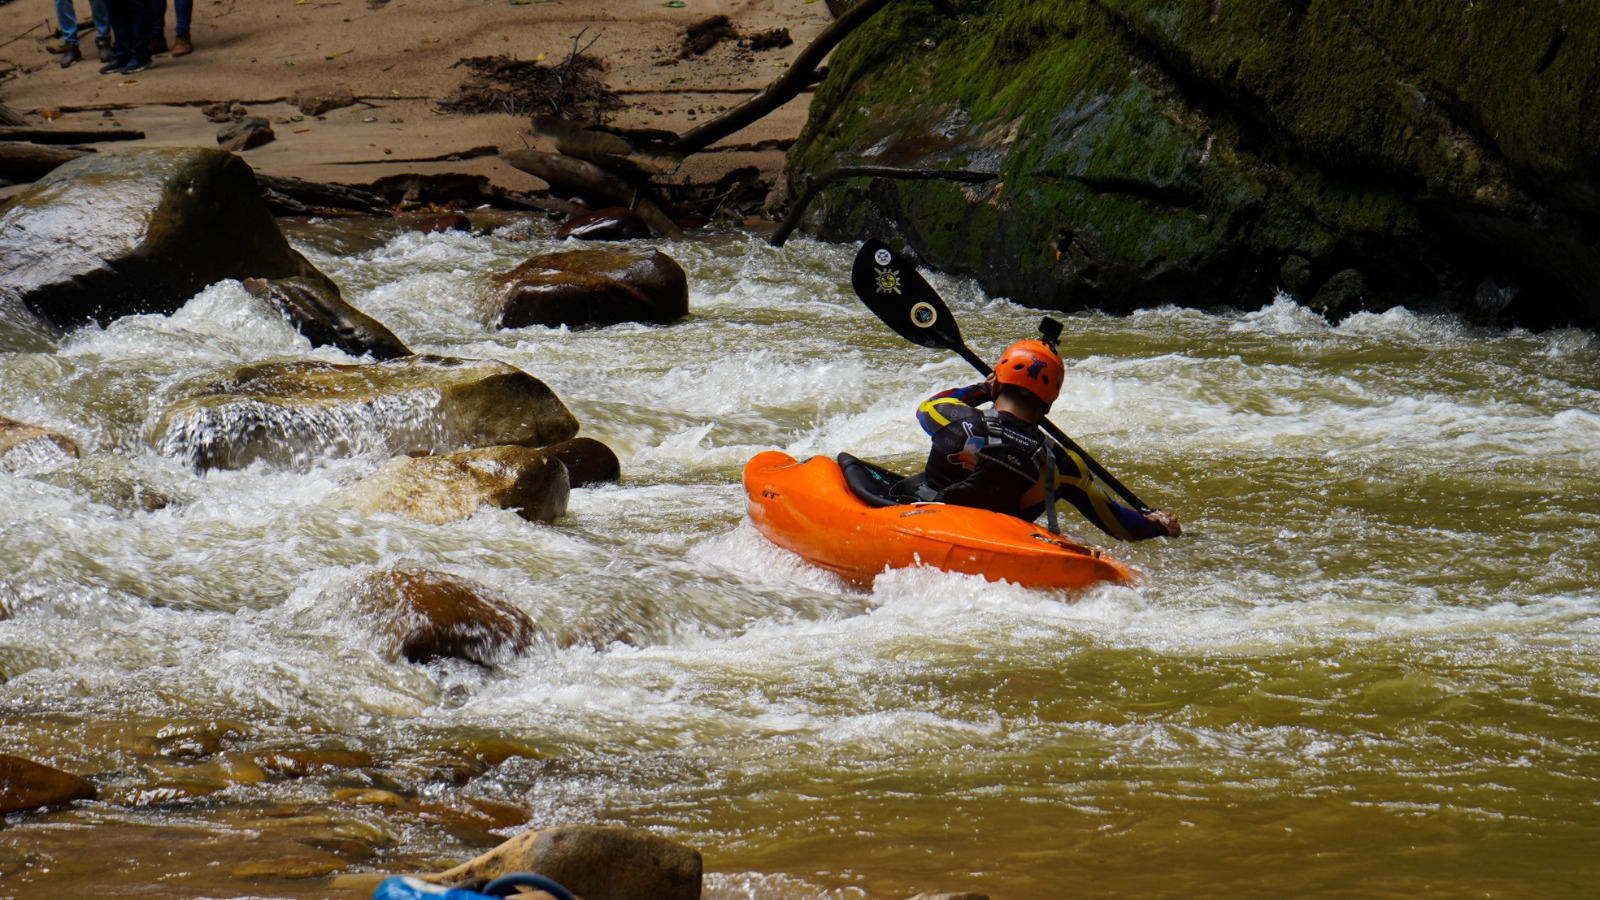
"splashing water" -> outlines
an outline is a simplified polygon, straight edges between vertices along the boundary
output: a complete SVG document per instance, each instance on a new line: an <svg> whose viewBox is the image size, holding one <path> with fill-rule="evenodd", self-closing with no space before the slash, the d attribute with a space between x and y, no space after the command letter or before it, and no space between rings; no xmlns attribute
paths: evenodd
<svg viewBox="0 0 1600 900"><path fill-rule="evenodd" d="M351 512L336 497L380 463L378 452L201 474L149 444L149 427L186 386L243 363L348 357L308 343L234 283L211 286L173 317L140 316L0 354L0 412L73 437L85 459L33 459L0 473L0 749L89 776L101 790L98 802L18 819L0 843L0 896L150 891L165 896L366 896L329 879L341 873L438 870L528 827L591 821L652 829L704 852L711 898L902 897L924 890L980 890L997 897L1437 894L1577 895L1600 833L1595 753L1600 749L1600 556L1591 548L1600 517L1600 347L1588 332L1482 332L1450 319L1393 311L1330 325L1285 297L1255 313L1220 315L1164 308L1123 318L1071 316L1063 341L1069 381L1051 417L1144 497L1184 519L1183 539L1112 548L1148 576L1141 586L1055 594L929 571L892 572L861 592L765 543L745 520L739 469L758 450L860 455L912 470L927 446L911 415L921 397L977 377L951 355L909 346L880 325L849 293L850 248L722 233L661 245L691 276L691 317L671 327L490 330L480 280L559 245L524 224L485 236L396 234L392 225L301 225L292 235L303 252L420 353L501 359L547 382L623 463L623 484L575 491L567 518L542 526L497 509L443 527ZM492 672L457 663L390 663L351 599L359 575L396 564L436 568L491 586L561 639ZM1030 332L1039 314L932 275L981 355ZM327 421L318 440L377 446L376 421ZM165 506L117 500L138 488L173 499Z"/></svg>

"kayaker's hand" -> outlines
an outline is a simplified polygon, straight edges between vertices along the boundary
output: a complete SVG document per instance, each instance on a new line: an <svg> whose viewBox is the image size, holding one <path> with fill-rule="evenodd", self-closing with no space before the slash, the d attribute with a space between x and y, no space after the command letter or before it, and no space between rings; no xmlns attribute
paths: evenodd
<svg viewBox="0 0 1600 900"><path fill-rule="evenodd" d="M992 372L985 378L984 385L987 396L987 400L991 402L999 397L1000 387L996 373Z"/></svg>
<svg viewBox="0 0 1600 900"><path fill-rule="evenodd" d="M1165 536L1179 536L1182 532L1182 528L1176 516L1169 512L1162 510L1151 512L1147 517L1159 525L1163 529Z"/></svg>

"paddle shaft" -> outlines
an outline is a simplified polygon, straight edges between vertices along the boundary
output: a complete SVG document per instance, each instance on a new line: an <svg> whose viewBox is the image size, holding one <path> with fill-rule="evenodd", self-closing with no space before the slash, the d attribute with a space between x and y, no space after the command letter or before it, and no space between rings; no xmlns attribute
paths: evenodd
<svg viewBox="0 0 1600 900"><path fill-rule="evenodd" d="M1142 513L1148 514L1156 510L1146 504L1095 460L1091 455L1046 418L1041 417L1040 427L1063 448L1077 455L1097 478L1115 490L1129 504ZM949 347L987 378L992 372L991 367L962 342Z"/></svg>

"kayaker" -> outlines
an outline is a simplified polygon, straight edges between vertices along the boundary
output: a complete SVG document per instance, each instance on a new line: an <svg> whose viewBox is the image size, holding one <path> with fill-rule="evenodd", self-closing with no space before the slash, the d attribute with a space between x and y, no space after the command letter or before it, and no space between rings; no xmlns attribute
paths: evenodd
<svg viewBox="0 0 1600 900"><path fill-rule="evenodd" d="M1115 538L1131 541L1182 533L1177 517L1163 510L1146 514L1116 501L1077 454L1052 442L1038 426L1060 392L1065 370L1060 356L1042 340L1022 340L1009 345L985 382L943 391L923 402L917 412L918 421L933 439L924 474L910 478L896 492L916 490L916 498L987 509L1034 521L1046 508L1046 473L1053 470L1053 497L1067 500L1092 523ZM994 404L988 412L976 408L986 402Z"/></svg>

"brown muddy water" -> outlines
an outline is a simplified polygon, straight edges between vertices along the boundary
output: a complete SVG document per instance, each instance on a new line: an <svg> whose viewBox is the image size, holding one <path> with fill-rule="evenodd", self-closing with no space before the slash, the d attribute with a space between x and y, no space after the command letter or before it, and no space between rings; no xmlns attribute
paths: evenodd
<svg viewBox="0 0 1600 900"><path fill-rule="evenodd" d="M496 509L444 526L355 514L328 499L382 462L370 456L199 475L151 448L150 427L180 387L245 362L346 356L310 345L231 282L209 287L173 317L142 316L73 334L53 349L0 351L0 414L61 430L83 446L83 460L25 459L0 474L0 749L90 777L101 798L69 809L9 817L0 831L0 897L366 897L352 874L438 870L535 826L597 822L649 829L704 853L708 898L903 898L924 890L979 890L998 900L1068 897L1590 897L1600 849L1600 346L1589 332L1489 332L1405 310L1327 324L1285 297L1260 312L1215 315L1173 309L1067 319L1068 387L1052 418L1145 498L1179 514L1190 532L1179 540L1113 548L1146 575L1141 586L1053 594L927 571L895 572L858 591L764 543L745 519L739 469L758 450L860 455L910 469L926 447L912 412L924 395L976 379L959 360L900 342L857 303L847 284L853 249L797 240L777 251L744 234L710 235L660 246L690 272L692 317L668 328L491 331L477 307L478 280L557 246L544 226L510 225L486 236L397 234L394 225L297 225L292 238L357 303L421 352L502 359L548 382L623 462L623 484L575 491L567 518L541 526ZM499 669L387 662L351 602L357 576L402 563L440 569L496 588L549 629L629 636L532 653ZM1032 330L1038 313L934 276L974 348L986 355ZM179 501L147 513L133 485Z"/></svg>

